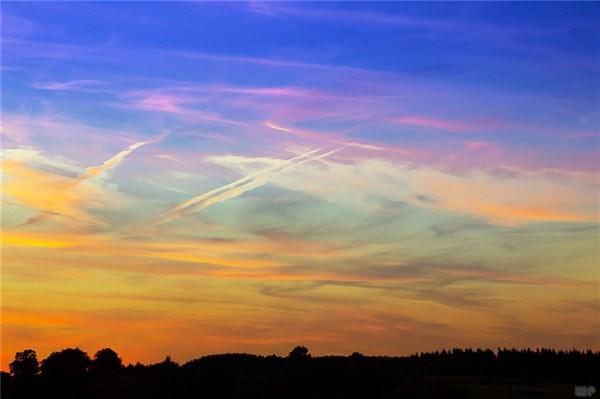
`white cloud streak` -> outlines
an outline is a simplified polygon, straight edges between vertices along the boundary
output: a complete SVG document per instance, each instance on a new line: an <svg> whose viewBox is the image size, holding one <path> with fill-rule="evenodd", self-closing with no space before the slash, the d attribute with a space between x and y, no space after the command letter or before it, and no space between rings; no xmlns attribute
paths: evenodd
<svg viewBox="0 0 600 399"><path fill-rule="evenodd" d="M141 142L135 143L126 148L104 162L100 165L96 166L88 167L84 173L78 177L78 180L85 180L99 176L107 171L115 168L121 163L125 160L125 158L135 151L137 149L149 143L150 141Z"/></svg>
<svg viewBox="0 0 600 399"><path fill-rule="evenodd" d="M239 196L246 192L250 191L266 184L269 180L269 176L275 173L284 171L290 168L298 166L304 163L319 160L329 156L341 149L337 149L318 155L312 156L321 150L320 148L306 152L293 158L281 162L275 165L210 191L194 197L178 205L159 216L152 225L157 225L167 223L185 214L198 212L211 206Z"/></svg>

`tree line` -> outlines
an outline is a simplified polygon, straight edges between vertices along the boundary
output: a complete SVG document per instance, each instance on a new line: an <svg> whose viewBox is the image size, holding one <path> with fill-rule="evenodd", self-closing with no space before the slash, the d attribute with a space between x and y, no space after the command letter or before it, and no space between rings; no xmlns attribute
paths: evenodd
<svg viewBox="0 0 600 399"><path fill-rule="evenodd" d="M532 349L456 349L417 354L405 357L377 356L365 356L357 352L349 356L312 356L305 346L297 346L286 357L245 354L226 354L205 356L180 365L167 356L163 362L145 365L138 363L125 366L117 353L109 348L99 349L92 358L80 348L69 348L54 352L39 363L35 350L27 349L17 353L9 366L10 373L2 372L1 379L2 398L218 398L305 398L367 397L376 398L482 397L482 392L502 392L520 397L539 397L540 392L559 395L569 389L570 397L574 386L600 386L600 352L571 350Z"/></svg>

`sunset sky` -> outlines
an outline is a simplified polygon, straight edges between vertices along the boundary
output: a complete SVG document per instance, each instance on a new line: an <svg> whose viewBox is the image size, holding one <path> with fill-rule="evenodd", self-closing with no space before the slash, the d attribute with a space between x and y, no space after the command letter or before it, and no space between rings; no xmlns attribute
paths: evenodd
<svg viewBox="0 0 600 399"><path fill-rule="evenodd" d="M243 352L283 355L300 343L316 354L404 354L453 347L544 347L600 350L600 3L40 3L2 2L2 370L19 350L33 347L41 358L58 349L78 346L92 354L101 347L112 347L128 362L157 362L169 355L179 363L208 353Z"/></svg>

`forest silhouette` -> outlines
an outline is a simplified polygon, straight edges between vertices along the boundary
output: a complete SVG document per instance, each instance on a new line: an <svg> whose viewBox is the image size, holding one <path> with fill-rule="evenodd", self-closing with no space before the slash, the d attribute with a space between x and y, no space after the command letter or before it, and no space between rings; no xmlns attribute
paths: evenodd
<svg viewBox="0 0 600 399"><path fill-rule="evenodd" d="M54 352L40 362L34 350L29 349L16 353L15 358L10 364L10 373L1 372L1 398L242 398L502 398L574 397L577 387L600 387L600 352L584 351L558 351L551 349L500 349L496 351L479 349L453 349L404 357L366 356L356 352L349 356L312 356L305 346L296 346L287 357L244 354L222 354L205 356L180 365L167 356L161 363L145 365L139 363L125 366L117 353L109 348L100 349L92 358L79 348L69 348Z"/></svg>

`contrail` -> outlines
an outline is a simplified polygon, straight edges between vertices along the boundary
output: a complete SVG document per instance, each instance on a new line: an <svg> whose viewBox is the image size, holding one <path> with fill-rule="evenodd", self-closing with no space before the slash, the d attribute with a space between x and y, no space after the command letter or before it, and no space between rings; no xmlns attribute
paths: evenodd
<svg viewBox="0 0 600 399"><path fill-rule="evenodd" d="M128 147L102 163L101 165L89 167L77 179L80 181L85 180L96 177L107 171L116 167L128 156L137 149L149 143L149 141L145 141L132 144Z"/></svg>
<svg viewBox="0 0 600 399"><path fill-rule="evenodd" d="M318 160L326 157L340 150L339 148L317 156L310 156L321 150L321 147L290 159L283 161L279 164L242 178L223 186L192 198L182 203L165 213L155 222L151 225L156 225L166 223L180 216L185 213L197 212L203 209L230 199L235 198L246 192L260 187L268 182L268 176L276 172L280 172L307 162Z"/></svg>
<svg viewBox="0 0 600 399"><path fill-rule="evenodd" d="M168 212L167 214L180 212L205 200L210 197L215 195L221 192L232 188L260 177L261 176L272 173L291 164L309 156L321 150L320 148L319 148L284 161L278 164L253 174L249 175L230 183L200 195L194 197L180 204Z"/></svg>
<svg viewBox="0 0 600 399"><path fill-rule="evenodd" d="M259 187L267 183L268 181L267 177L274 172L267 174L263 174L248 182L242 185L233 187L225 191L211 197L186 209L192 212L196 212L226 200L234 198L246 192ZM293 163L285 165L275 171L280 172L292 167L295 167L304 163L321 159L326 157L337 151L337 149L315 157L302 159Z"/></svg>
<svg viewBox="0 0 600 399"><path fill-rule="evenodd" d="M332 133L325 134L320 132L307 130L300 130L278 125L270 121L264 122L264 126L274 130L291 134L301 138L319 141L323 142L324 141L332 144L359 148L376 151L382 151L386 150L385 148L371 144L348 141L343 135Z"/></svg>
<svg viewBox="0 0 600 399"><path fill-rule="evenodd" d="M48 204L48 208L39 212L20 225L21 227L38 223L58 214L52 209L56 208L56 203L61 201L63 197L63 194L75 188L84 181L97 177L109 170L116 168L120 164L132 153L139 148L147 144L157 142L163 139L169 133L164 133L146 141L139 142L132 144L112 157L102 163L101 165L88 167L83 173L78 176L69 184Z"/></svg>
<svg viewBox="0 0 600 399"><path fill-rule="evenodd" d="M147 141L139 142L132 144L112 157L105 161L101 165L88 167L84 173L78 177L78 180L85 180L96 177L107 171L116 167L127 157L137 149L147 144L159 142L166 137L169 133L163 133Z"/></svg>

